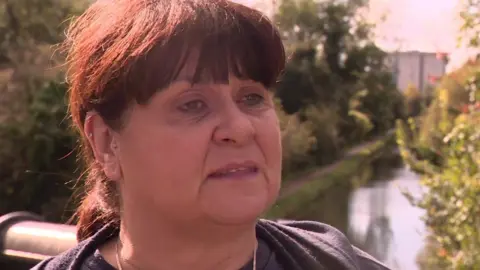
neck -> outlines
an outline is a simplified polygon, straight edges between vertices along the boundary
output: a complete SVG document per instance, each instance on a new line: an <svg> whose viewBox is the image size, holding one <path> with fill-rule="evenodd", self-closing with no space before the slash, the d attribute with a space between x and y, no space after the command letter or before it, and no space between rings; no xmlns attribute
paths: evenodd
<svg viewBox="0 0 480 270"><path fill-rule="evenodd" d="M211 222L189 222L187 226L170 222L153 221L150 216L146 222L139 222L137 215L134 219L124 218L121 225L120 234L121 247L119 251L122 259L125 263L123 269L190 269L220 269L237 270L242 268L252 257L257 244L255 230L255 223L236 225L222 225Z"/></svg>

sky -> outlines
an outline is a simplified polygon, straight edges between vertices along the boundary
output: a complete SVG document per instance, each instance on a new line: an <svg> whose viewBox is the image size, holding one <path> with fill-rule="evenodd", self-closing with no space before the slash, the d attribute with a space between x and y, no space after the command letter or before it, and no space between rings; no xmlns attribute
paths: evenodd
<svg viewBox="0 0 480 270"><path fill-rule="evenodd" d="M450 53L450 63L446 70L451 70L457 68L473 54L473 51L465 48L457 48L457 42L458 30L460 26L460 21L457 15L460 7L460 0L370 0L369 14L368 19L378 24L375 30L376 38L376 43L382 48L387 51L400 50L415 50L427 52L445 52ZM273 0L233 0L248 5L268 9L269 5ZM385 20L381 21L382 16L385 16Z"/></svg>
<svg viewBox="0 0 480 270"><path fill-rule="evenodd" d="M459 48L457 45L457 39L461 22L458 16L460 8L461 1L456 0L370 0L370 20L378 22L382 14L386 14L386 20L377 24L376 30L377 44L381 47L387 50L416 50L430 52L445 52L450 53L451 60L448 69L451 70L461 65L474 52L465 48Z"/></svg>

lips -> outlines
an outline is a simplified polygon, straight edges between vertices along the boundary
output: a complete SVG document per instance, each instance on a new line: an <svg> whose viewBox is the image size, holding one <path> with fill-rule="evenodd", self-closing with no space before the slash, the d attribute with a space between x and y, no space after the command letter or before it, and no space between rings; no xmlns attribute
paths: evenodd
<svg viewBox="0 0 480 270"><path fill-rule="evenodd" d="M224 166L214 171L207 176L210 178L239 178L252 175L257 173L258 171L258 167L255 163L251 162L244 162L242 163L231 163Z"/></svg>

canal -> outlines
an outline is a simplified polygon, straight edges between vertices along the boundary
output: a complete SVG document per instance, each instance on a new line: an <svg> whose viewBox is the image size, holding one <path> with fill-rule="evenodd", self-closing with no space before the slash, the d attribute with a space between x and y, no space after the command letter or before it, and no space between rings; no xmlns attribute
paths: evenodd
<svg viewBox="0 0 480 270"><path fill-rule="evenodd" d="M299 220L316 220L330 225L345 233L354 245L366 251L395 270L419 270L417 263L417 257L424 249L426 234L426 229L422 219L423 213L422 209L413 206L404 194L405 191L418 198L422 193L422 187L420 183L420 176L410 170L404 165L394 144L385 148L371 158L354 159L349 165L339 166L332 171L318 176L285 199L277 204L277 216L282 219ZM278 215L278 209L283 211Z"/></svg>
<svg viewBox="0 0 480 270"><path fill-rule="evenodd" d="M391 169L379 174L367 185L353 190L349 196L348 224L347 233L352 242L359 246L395 270L414 270L419 269L416 263L417 256L423 248L426 232L424 224L421 219L423 214L422 210L411 205L401 191L408 190L413 196L420 196L422 189L419 182L419 176L405 167Z"/></svg>

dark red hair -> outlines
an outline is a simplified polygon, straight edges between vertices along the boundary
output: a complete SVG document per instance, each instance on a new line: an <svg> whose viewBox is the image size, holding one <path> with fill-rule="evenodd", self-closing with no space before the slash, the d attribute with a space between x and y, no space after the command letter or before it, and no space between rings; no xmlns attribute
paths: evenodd
<svg viewBox="0 0 480 270"><path fill-rule="evenodd" d="M273 86L285 64L285 52L279 33L269 20L261 13L248 7L225 0L98 0L70 26L65 43L68 51L69 108L74 125L82 136L83 156L89 168L85 185L86 194L77 212L78 222L78 239L82 240L92 235L101 227L109 223L119 223L119 202L118 193L113 182L107 180L101 169L94 161L93 154L87 143L83 130L86 115L90 111L96 111L111 128L117 129L121 127L123 114L132 103L146 104L153 94L167 86L175 80L193 50L199 55L194 74L191 79L192 83L207 78L216 82L227 81L229 74L233 73L240 78L247 78L261 83L269 89Z"/></svg>

